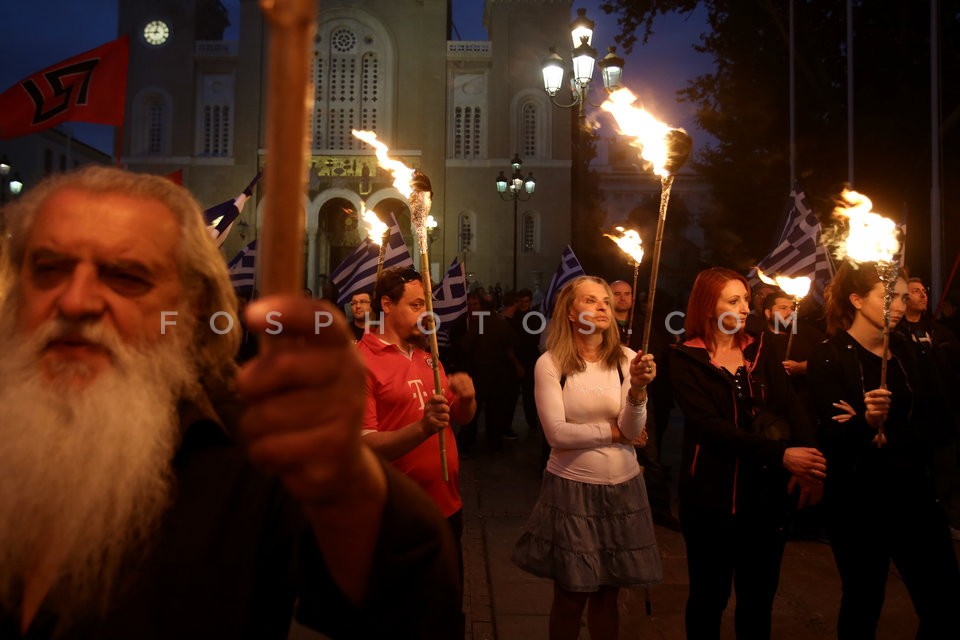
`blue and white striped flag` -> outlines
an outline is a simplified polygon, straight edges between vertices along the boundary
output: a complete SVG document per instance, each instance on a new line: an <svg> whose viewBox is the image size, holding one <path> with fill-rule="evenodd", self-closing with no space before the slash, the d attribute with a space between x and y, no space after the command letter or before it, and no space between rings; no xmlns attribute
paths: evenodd
<svg viewBox="0 0 960 640"><path fill-rule="evenodd" d="M228 270L233 287L238 295L243 296L252 297L255 283L255 263L257 252L256 245L258 241L254 240L247 245L228 263Z"/></svg>
<svg viewBox="0 0 960 640"><path fill-rule="evenodd" d="M434 299L433 308L438 317L441 324L454 322L467 313L467 285L463 265L455 258L447 271L443 280L434 290L433 295Z"/></svg>
<svg viewBox="0 0 960 640"><path fill-rule="evenodd" d="M237 197L214 206L204 211L204 216L208 231L218 246L222 246L246 202L252 195L253 189L261 177L262 172L258 172L248 185Z"/></svg>
<svg viewBox="0 0 960 640"><path fill-rule="evenodd" d="M770 277L781 275L791 277L807 276L811 278L812 283L809 295L822 304L824 300L824 288L834 275L834 269L827 250L821 240L821 229L818 219L807 203L803 190L796 183L788 200L789 213L777 247L757 264L757 268ZM752 286L756 285L759 281L754 271L750 280Z"/></svg>
<svg viewBox="0 0 960 640"><path fill-rule="evenodd" d="M556 296L566 283L578 277L586 274L573 251L571 247L567 245L562 254L560 264L551 280L546 292L542 306L542 311L548 318L551 314Z"/></svg>
<svg viewBox="0 0 960 640"><path fill-rule="evenodd" d="M330 275L331 282L336 286L338 292L337 305L344 306L355 292L365 290L373 290L375 285L380 251L380 247L366 237L352 254L348 256ZM385 254L383 268L386 269L397 266L413 266L413 262L402 236L395 217L391 213L391 221L387 248Z"/></svg>
<svg viewBox="0 0 960 640"><path fill-rule="evenodd" d="M467 284L463 265L455 258L448 269L442 282L433 289L433 310L439 320L437 331L438 347L452 347L451 330L455 321L467 314Z"/></svg>

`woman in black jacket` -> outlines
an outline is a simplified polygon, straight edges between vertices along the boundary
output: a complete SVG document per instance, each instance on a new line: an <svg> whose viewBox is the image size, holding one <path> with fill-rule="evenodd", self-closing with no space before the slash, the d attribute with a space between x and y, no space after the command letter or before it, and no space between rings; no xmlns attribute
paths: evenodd
<svg viewBox="0 0 960 640"><path fill-rule="evenodd" d="M895 332L890 335L886 388L880 388L884 322L883 315L884 287L872 262L855 267L847 262L840 267L826 294L828 340L816 347L807 365L818 421L818 433L830 470L825 487L824 505L827 530L844 589L837 628L839 638L874 638L883 602L890 560L894 562L909 592L919 618L918 638L960 638L955 608L960 604L960 574L945 515L936 498L929 471L934 447L952 437L954 427L934 362ZM891 329L905 312L907 283L900 278L890 308Z"/></svg>
<svg viewBox="0 0 960 640"><path fill-rule="evenodd" d="M671 353L670 370L677 401L684 415L683 461L680 479L680 518L687 551L690 591L685 612L687 638L719 638L721 619L734 583L737 601L735 627L739 638L770 638L772 604L777 587L786 537L786 517L789 510L789 489L800 488L800 506L818 502L826 469L824 457L815 448L790 446L795 442L806 444L813 442L813 428L789 384L783 365L763 343L744 332L749 306L749 291L745 277L729 269L713 268L700 273L693 287L685 321L685 342Z"/></svg>

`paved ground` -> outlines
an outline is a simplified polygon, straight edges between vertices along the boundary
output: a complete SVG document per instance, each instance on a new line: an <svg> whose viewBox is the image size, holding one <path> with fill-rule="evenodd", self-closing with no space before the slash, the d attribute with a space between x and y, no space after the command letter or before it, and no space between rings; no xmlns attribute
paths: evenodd
<svg viewBox="0 0 960 640"><path fill-rule="evenodd" d="M539 459L542 433L529 433L519 411L513 427L521 436L494 454L479 446L472 457L461 461L461 487L464 500L465 610L467 614L467 640L545 640L552 593L552 582L522 572L510 562L511 549L537 498L541 476ZM773 615L773 637L779 640L816 640L836 637L835 623L840 597L839 579L828 545L819 542L791 541L787 547ZM685 548L680 534L657 526L657 537L664 566L664 582L650 589L651 615L645 611L643 590L624 590L621 595L621 638L683 639L683 611L687 590ZM899 640L915 637L916 617L902 582L892 568L878 634L878 640ZM676 413L664 441L665 463L678 469L682 421ZM736 603L732 599L723 623L723 638L734 638L732 613ZM321 636L295 626L290 640L315 640ZM584 625L580 638L590 637Z"/></svg>
<svg viewBox="0 0 960 640"><path fill-rule="evenodd" d="M468 619L467 640L524 640L546 638L552 591L551 583L520 571L509 560L512 547L537 497L541 477L539 455L542 433L529 433L519 414L513 428L522 436L497 453L478 450L472 459L462 461L461 482L465 505L466 527L464 543L466 571L466 608ZM828 544L793 540L787 546L773 617L773 638L788 640L835 638L835 623L840 597L839 579ZM643 590L627 590L621 593L621 638L683 639L683 612L687 589L685 550L681 534L657 526L657 537L663 560L665 582L650 589L651 616L645 611ZM878 636L879 640L901 640L915 636L917 619L901 579L892 570ZM682 422L676 414L664 442L665 461L676 469L679 465L679 442L682 435ZM724 619L723 638L734 638L732 613L736 603L732 599ZM580 638L589 637L584 625Z"/></svg>

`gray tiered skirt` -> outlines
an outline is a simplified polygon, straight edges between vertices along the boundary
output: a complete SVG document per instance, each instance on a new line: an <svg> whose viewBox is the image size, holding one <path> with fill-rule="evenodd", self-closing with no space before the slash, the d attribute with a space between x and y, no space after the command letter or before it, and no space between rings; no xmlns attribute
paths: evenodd
<svg viewBox="0 0 960 640"><path fill-rule="evenodd" d="M642 473L618 485L593 484L571 481L545 471L539 498L513 552L512 560L522 569L534 575L552 579L567 591L596 592L601 586L634 587L646 586L662 581L662 565L654 534L654 527Z"/></svg>

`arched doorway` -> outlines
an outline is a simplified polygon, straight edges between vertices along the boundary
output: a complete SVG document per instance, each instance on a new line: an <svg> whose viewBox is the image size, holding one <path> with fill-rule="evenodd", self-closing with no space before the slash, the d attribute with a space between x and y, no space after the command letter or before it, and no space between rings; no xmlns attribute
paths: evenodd
<svg viewBox="0 0 960 640"><path fill-rule="evenodd" d="M329 294L327 285L330 274L355 251L367 235L368 230L359 217L358 208L365 205L354 193L332 190L318 195L314 202L316 214L315 222L308 221L308 254L314 277L310 273L311 269L307 270L307 281L316 296L323 296ZM392 189L384 189L370 196L366 202L381 221L389 225L392 217L396 219L411 258L416 258L416 243L412 230L410 212L406 201Z"/></svg>

